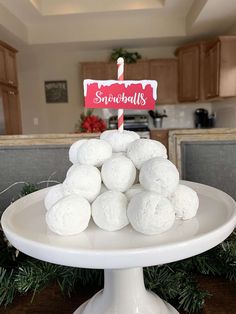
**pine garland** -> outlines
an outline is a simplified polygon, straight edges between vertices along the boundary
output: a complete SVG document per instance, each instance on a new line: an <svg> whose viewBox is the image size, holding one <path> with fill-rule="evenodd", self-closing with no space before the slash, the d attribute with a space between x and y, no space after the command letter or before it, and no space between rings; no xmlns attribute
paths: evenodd
<svg viewBox="0 0 236 314"><path fill-rule="evenodd" d="M210 297L210 293L200 288L196 280L196 275L199 274L215 276L221 276L232 281L236 281L236 232L233 232L229 238L216 247L202 254L177 262L158 266L148 267L144 269L145 284L147 288L153 291L167 301L178 303L180 308L189 313L195 313L199 311L203 308L206 297ZM0 230L0 305L7 305L13 302L15 296L21 294L33 292L33 298L35 293L47 286L51 281L56 281L64 294L70 296L75 289L86 286L92 286L103 287L103 271L98 270L74 268L52 264L34 259L23 254L11 246L4 236L2 230ZM24 195L36 190L35 186L28 184L23 189L21 194Z"/></svg>

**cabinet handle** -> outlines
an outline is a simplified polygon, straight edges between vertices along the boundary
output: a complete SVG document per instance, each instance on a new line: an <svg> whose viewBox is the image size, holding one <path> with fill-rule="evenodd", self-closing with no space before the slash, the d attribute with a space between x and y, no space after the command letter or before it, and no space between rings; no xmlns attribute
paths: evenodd
<svg viewBox="0 0 236 314"><path fill-rule="evenodd" d="M12 91L9 91L9 95L14 95L16 94Z"/></svg>
<svg viewBox="0 0 236 314"><path fill-rule="evenodd" d="M9 85L10 84L14 84L14 82L10 80L8 80Z"/></svg>

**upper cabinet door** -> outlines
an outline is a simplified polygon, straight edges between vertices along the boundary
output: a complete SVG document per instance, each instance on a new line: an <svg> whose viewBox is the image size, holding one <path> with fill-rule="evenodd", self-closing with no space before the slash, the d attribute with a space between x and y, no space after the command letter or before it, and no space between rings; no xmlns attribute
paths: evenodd
<svg viewBox="0 0 236 314"><path fill-rule="evenodd" d="M106 70L105 63L103 62L84 62L86 63L82 63L81 69L82 71L82 75L83 79L103 80L107 79L106 74Z"/></svg>
<svg viewBox="0 0 236 314"><path fill-rule="evenodd" d="M224 36L219 38L218 43L212 48L213 52L212 51L214 63L217 67L213 73L213 77L215 77L215 84L218 88L217 93L220 97L236 97L236 36Z"/></svg>
<svg viewBox="0 0 236 314"><path fill-rule="evenodd" d="M16 54L13 52L7 49L5 49L6 59L7 77L7 83L14 86L17 86L18 82L17 81L17 77L16 60Z"/></svg>
<svg viewBox="0 0 236 314"><path fill-rule="evenodd" d="M17 134L21 134L22 133L21 120L21 113L20 108L19 97L18 93L15 88L11 88L4 85L1 89L3 104L5 123L5 131L7 135Z"/></svg>
<svg viewBox="0 0 236 314"><path fill-rule="evenodd" d="M149 64L150 68L150 79L155 80L158 82L157 104L172 104L177 103L178 94L177 91L177 72L178 64L176 59L157 59L155 60L150 60Z"/></svg>
<svg viewBox="0 0 236 314"><path fill-rule="evenodd" d="M204 68L204 72L205 98L214 98L219 96L220 76L220 42L218 41L210 48L205 52Z"/></svg>
<svg viewBox="0 0 236 314"><path fill-rule="evenodd" d="M147 61L138 61L137 63L129 64L125 64L124 67L124 79L127 80L142 80L149 79L149 62Z"/></svg>
<svg viewBox="0 0 236 314"><path fill-rule="evenodd" d="M117 64L115 63L97 62L84 62L86 63L82 63L82 75L83 79L107 80L111 79L112 80L116 80L117 78ZM149 77L149 65L148 61L139 61L139 62L132 64L125 64L124 67L124 79L127 80L139 80L148 79Z"/></svg>
<svg viewBox="0 0 236 314"><path fill-rule="evenodd" d="M200 45L193 45L191 46L183 47L179 49L178 53L179 67L179 101L185 102L188 101L198 101L200 98L200 89L199 85L200 81Z"/></svg>
<svg viewBox="0 0 236 314"><path fill-rule="evenodd" d="M7 78L6 63L5 48L0 46L0 82L5 83L7 83Z"/></svg>
<svg viewBox="0 0 236 314"><path fill-rule="evenodd" d="M0 83L2 83L13 86L13 87L17 87L18 84L17 79L16 59L16 53L17 51L9 46L1 42L0 43Z"/></svg>
<svg viewBox="0 0 236 314"><path fill-rule="evenodd" d="M117 64L115 63L107 63L105 66L106 75L106 79L109 80L117 80Z"/></svg>

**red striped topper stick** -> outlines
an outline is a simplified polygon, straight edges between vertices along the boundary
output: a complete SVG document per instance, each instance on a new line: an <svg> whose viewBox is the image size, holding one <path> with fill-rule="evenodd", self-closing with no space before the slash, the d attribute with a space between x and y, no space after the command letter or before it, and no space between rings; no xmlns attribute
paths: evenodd
<svg viewBox="0 0 236 314"><path fill-rule="evenodd" d="M123 81L124 79L124 59L121 57L120 56L117 60L117 62L118 72L117 70L118 81ZM122 109L118 109L118 130L119 132L123 132L124 128L124 110Z"/></svg>

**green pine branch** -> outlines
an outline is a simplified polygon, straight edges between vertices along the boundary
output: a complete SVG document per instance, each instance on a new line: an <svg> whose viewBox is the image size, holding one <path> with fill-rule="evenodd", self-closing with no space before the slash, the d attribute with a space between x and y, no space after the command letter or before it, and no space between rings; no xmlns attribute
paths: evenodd
<svg viewBox="0 0 236 314"><path fill-rule="evenodd" d="M8 271L5 269L1 267L0 268L0 305L4 305L6 306L12 302L16 294L17 290L15 285L14 276L14 270Z"/></svg>

